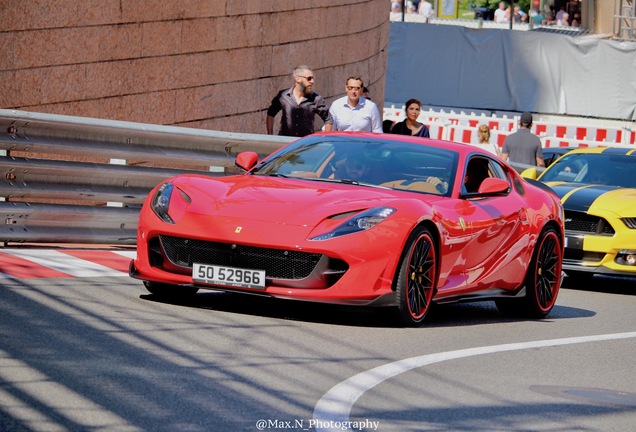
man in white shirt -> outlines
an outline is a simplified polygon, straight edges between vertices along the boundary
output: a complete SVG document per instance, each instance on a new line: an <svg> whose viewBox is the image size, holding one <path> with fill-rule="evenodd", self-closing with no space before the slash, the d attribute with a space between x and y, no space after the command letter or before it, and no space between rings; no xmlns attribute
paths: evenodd
<svg viewBox="0 0 636 432"><path fill-rule="evenodd" d="M497 23L507 23L508 21L506 14L506 6L504 2L500 2L498 8L494 13L494 21Z"/></svg>
<svg viewBox="0 0 636 432"><path fill-rule="evenodd" d="M422 0L419 6L419 8L418 13L428 19L432 17L433 7L432 9L432 4L430 3L426 0Z"/></svg>
<svg viewBox="0 0 636 432"><path fill-rule="evenodd" d="M353 131L374 132L383 133L382 120L377 105L372 101L361 96L364 86L362 78L352 76L347 79L345 88L347 95L336 100L331 104L330 113L333 120L332 131Z"/></svg>
<svg viewBox="0 0 636 432"><path fill-rule="evenodd" d="M560 26L569 26L569 14L566 12L565 12L561 15L561 19L557 19L557 25Z"/></svg>

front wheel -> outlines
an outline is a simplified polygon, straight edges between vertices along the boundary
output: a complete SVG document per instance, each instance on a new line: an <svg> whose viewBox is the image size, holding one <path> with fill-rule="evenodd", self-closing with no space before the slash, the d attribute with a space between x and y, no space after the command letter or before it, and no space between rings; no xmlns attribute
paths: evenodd
<svg viewBox="0 0 636 432"><path fill-rule="evenodd" d="M433 237L428 229L424 227L417 227L411 235L406 245L395 281L397 304L400 317L405 324L413 326L421 324L431 307L433 297L437 282L437 254Z"/></svg>

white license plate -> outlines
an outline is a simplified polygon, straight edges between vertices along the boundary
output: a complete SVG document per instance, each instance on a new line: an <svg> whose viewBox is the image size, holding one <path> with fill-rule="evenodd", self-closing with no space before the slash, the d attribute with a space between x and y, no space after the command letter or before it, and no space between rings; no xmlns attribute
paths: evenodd
<svg viewBox="0 0 636 432"><path fill-rule="evenodd" d="M265 271L261 270L245 269L194 263L192 277L194 282L244 288L256 288L263 289L265 286Z"/></svg>

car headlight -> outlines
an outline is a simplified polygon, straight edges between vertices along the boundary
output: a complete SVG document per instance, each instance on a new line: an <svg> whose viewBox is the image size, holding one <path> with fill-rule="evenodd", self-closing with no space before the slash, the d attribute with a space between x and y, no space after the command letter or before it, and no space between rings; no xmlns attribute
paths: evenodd
<svg viewBox="0 0 636 432"><path fill-rule="evenodd" d="M154 212L159 218L165 222L173 224L175 223L168 213L171 198L174 187L173 183L167 182L158 188L151 201L150 206Z"/></svg>
<svg viewBox="0 0 636 432"><path fill-rule="evenodd" d="M309 239L310 240L320 241L367 230L374 227L396 211L396 208L384 207L377 207L365 211L356 215L329 232Z"/></svg>

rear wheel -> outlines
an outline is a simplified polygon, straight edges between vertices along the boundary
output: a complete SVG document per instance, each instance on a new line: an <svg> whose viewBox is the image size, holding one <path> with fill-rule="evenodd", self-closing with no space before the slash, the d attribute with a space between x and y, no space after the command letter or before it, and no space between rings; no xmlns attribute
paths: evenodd
<svg viewBox="0 0 636 432"><path fill-rule="evenodd" d="M423 227L417 227L409 238L399 268L395 285L398 310L400 318L405 324L413 326L421 324L431 307L433 295L437 285L437 257L435 245L433 238L429 230Z"/></svg>
<svg viewBox="0 0 636 432"><path fill-rule="evenodd" d="M190 297L194 295L198 292L197 288L188 287L184 287L176 285L153 282L147 281L143 282L148 291L152 294L162 298L184 299Z"/></svg>
<svg viewBox="0 0 636 432"><path fill-rule="evenodd" d="M561 279L563 253L559 236L556 230L551 227L547 227L543 231L537 242L525 280L526 294L523 299L497 299L496 304L500 312L508 314L512 313L535 318L543 318L551 311L556 301L560 287Z"/></svg>

